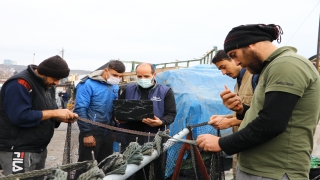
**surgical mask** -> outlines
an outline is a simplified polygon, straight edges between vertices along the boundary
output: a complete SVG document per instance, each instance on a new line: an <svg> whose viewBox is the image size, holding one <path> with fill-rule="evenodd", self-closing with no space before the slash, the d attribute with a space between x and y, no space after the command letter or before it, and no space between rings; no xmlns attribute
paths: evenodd
<svg viewBox="0 0 320 180"><path fill-rule="evenodd" d="M110 75L108 71L109 77L107 80L107 83L113 85L119 84L119 83L121 79L122 78L117 78Z"/></svg>
<svg viewBox="0 0 320 180"><path fill-rule="evenodd" d="M143 88L148 88L152 86L153 84L153 78L147 78L149 79L143 78L138 78L137 80L137 84L141 86Z"/></svg>

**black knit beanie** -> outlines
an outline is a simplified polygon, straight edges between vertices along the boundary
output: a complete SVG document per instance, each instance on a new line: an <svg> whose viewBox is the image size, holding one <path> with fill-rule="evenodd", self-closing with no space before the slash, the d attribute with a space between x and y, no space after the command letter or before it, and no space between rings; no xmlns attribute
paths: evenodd
<svg viewBox="0 0 320 180"><path fill-rule="evenodd" d="M68 65L65 60L63 60L60 56L56 55L56 56L51 57L41 62L38 66L37 70L39 74L44 75L50 77L57 78L61 79L69 76L70 69L69 69Z"/></svg>
<svg viewBox="0 0 320 180"><path fill-rule="evenodd" d="M268 25L262 24L250 24L248 25L243 25L235 27L229 32L224 42L224 51L227 53L232 50L248 46L248 45L253 44L257 42L264 41L268 41L272 42L273 40L277 40L279 44L281 41L281 35L284 33L279 25L269 24Z"/></svg>

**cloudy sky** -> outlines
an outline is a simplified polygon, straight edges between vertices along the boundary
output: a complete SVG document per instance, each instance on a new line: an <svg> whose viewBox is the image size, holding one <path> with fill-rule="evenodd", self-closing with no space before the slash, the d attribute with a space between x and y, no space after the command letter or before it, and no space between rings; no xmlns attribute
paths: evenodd
<svg viewBox="0 0 320 180"><path fill-rule="evenodd" d="M163 0L159 1L149 0L72 0L0 0L0 64L5 59L15 60L20 65L37 64L49 57L60 53L61 49L65 49L64 57L71 69L93 70L112 59L119 59L125 61L138 61L155 63L170 62L178 60L189 60L200 57L215 46L219 49L223 48L223 42L228 32L235 26L254 23L277 24L281 26L284 32L281 43L276 46L290 45L298 48L298 53L308 58L316 54L319 24L320 0L270 0L266 1L250 0Z"/></svg>

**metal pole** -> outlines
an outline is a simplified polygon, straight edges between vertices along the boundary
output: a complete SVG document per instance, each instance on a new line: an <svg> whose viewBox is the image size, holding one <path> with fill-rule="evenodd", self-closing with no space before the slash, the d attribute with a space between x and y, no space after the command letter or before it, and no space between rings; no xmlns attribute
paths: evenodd
<svg viewBox="0 0 320 180"><path fill-rule="evenodd" d="M62 51L62 60L64 57L64 50L63 47L61 53Z"/></svg>
<svg viewBox="0 0 320 180"><path fill-rule="evenodd" d="M319 58L320 44L320 17L319 15L319 20L318 35L318 39L317 50L317 54L316 67L319 72Z"/></svg>
<svg viewBox="0 0 320 180"><path fill-rule="evenodd" d="M72 124L70 123L68 123L67 128L66 143L66 152L67 164L70 164L71 162L71 128ZM68 179L71 179L71 174L69 171L68 175Z"/></svg>

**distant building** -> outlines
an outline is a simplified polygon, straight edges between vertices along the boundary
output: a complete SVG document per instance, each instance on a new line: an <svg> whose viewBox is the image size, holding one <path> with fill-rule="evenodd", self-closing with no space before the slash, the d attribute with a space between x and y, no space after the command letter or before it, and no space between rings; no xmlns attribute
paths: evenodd
<svg viewBox="0 0 320 180"><path fill-rule="evenodd" d="M10 60L6 59L8 60L4 60L4 65L17 65L17 62L15 61Z"/></svg>

